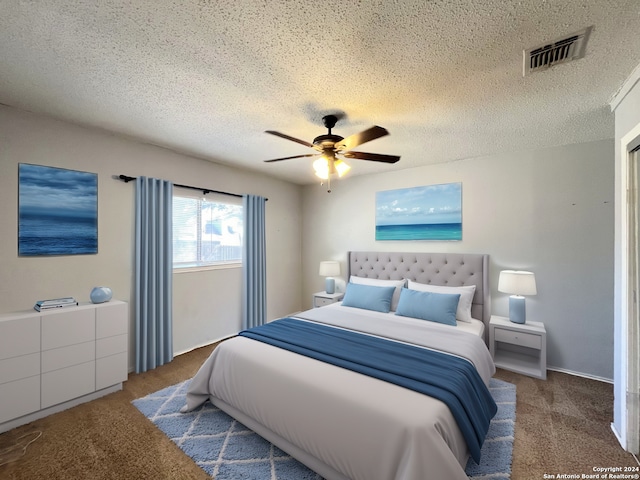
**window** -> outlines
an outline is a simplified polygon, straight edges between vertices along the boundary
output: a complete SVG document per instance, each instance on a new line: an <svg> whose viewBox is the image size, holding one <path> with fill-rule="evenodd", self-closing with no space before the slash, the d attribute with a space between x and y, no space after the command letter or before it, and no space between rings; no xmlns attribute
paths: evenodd
<svg viewBox="0 0 640 480"><path fill-rule="evenodd" d="M222 201L215 198L201 198L173 195L173 269L208 266L241 264L242 260L243 220L241 200L236 203L230 202L226 199Z"/></svg>

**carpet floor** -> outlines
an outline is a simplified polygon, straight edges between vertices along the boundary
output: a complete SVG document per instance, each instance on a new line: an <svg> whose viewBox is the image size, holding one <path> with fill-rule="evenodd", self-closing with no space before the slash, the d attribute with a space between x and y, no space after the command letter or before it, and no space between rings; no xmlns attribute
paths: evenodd
<svg viewBox="0 0 640 480"><path fill-rule="evenodd" d="M142 374L131 374L122 391L27 424L0 435L0 450L15 444L20 436L30 432L42 432L42 436L28 447L25 454L12 462L0 467L0 479L5 480L61 480L74 479L109 480L203 480L211 478L200 468L173 442L149 421L131 402L136 399L193 377L215 346L211 345L176 357L171 363ZM515 438L513 447L512 480L539 480L546 475L573 474L593 474L593 466L637 467L634 457L621 449L610 427L613 416L613 385L557 372L549 372L546 382L498 369L496 378L512 383L517 387Z"/></svg>
<svg viewBox="0 0 640 480"><path fill-rule="evenodd" d="M321 477L208 402L188 414L180 414L180 408L186 404L186 394L189 380L132 401L134 405L204 470L218 480L236 480L242 478L250 478L256 480L322 480ZM470 479L497 480L510 478L515 414L516 390L514 384L491 378L490 391L498 406L498 410L491 422L481 453L480 465L471 459L465 469Z"/></svg>

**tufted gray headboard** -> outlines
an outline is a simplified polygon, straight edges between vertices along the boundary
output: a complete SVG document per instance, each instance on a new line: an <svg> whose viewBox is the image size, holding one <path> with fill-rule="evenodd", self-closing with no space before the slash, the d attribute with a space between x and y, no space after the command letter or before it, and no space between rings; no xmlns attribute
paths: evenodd
<svg viewBox="0 0 640 480"><path fill-rule="evenodd" d="M489 275L489 256L485 254L433 253L379 252L362 252L350 251L348 255L348 262L349 276L394 280L409 279L420 283L450 286L461 286L476 285L472 306L472 317L482 321L485 325L485 340L486 342L491 313Z"/></svg>

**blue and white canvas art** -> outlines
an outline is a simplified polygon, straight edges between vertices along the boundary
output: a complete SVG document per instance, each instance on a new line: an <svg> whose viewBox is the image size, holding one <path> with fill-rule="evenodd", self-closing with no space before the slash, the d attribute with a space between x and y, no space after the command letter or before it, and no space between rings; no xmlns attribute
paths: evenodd
<svg viewBox="0 0 640 480"><path fill-rule="evenodd" d="M462 239L462 183L450 183L444 184L424 186L402 189L383 191L376 193L376 240L417 240L458 241Z"/></svg>
<svg viewBox="0 0 640 480"><path fill-rule="evenodd" d="M98 250L97 211L97 174L58 168L19 163L19 213L18 246L19 256L96 254Z"/></svg>

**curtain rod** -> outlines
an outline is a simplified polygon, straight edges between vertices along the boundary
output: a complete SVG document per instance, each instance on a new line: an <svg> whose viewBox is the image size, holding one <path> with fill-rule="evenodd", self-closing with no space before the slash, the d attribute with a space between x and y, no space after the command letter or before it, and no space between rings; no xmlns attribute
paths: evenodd
<svg viewBox="0 0 640 480"><path fill-rule="evenodd" d="M201 191L205 195L208 193L216 193L231 196L242 198L244 195L239 194L221 191L198 187L186 185L178 184L174 184L174 186L184 188ZM127 183L131 181L136 180L137 177L126 176L121 174L122 175L114 176L113 178L121 180ZM267 201L269 199L264 199Z"/></svg>

